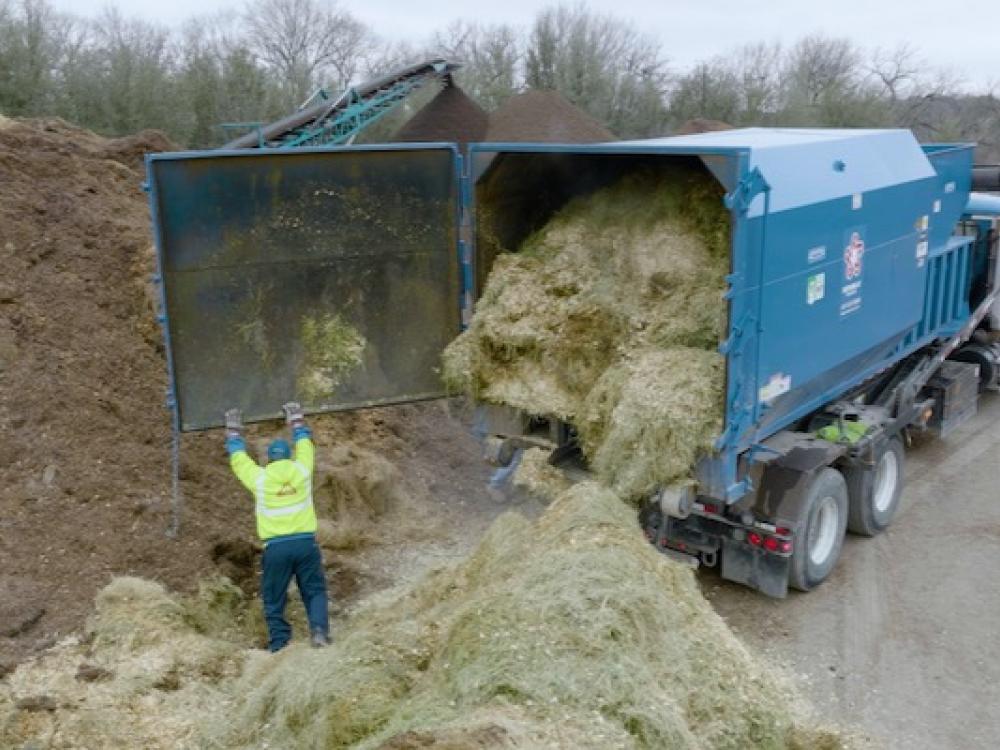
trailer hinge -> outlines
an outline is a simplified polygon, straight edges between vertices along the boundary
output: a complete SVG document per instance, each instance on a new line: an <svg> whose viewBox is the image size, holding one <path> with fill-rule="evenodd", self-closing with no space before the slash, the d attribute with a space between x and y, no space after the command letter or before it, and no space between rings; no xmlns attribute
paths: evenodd
<svg viewBox="0 0 1000 750"><path fill-rule="evenodd" d="M764 178L759 168L755 167L751 172L741 179L734 189L725 195L724 202L726 207L731 210L735 210L742 214L746 213L752 201L757 195L770 190L770 186Z"/></svg>

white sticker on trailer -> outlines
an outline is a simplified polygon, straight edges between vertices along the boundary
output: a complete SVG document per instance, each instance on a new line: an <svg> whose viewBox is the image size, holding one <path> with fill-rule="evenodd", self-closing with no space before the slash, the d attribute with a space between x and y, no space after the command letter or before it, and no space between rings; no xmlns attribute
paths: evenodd
<svg viewBox="0 0 1000 750"><path fill-rule="evenodd" d="M811 306L817 302L821 301L825 296L825 271L808 277L807 284L807 304Z"/></svg>
<svg viewBox="0 0 1000 750"><path fill-rule="evenodd" d="M787 392L791 390L791 376L780 373L775 373L770 378L766 384L759 389L759 401L763 403L768 404Z"/></svg>
<svg viewBox="0 0 1000 750"><path fill-rule="evenodd" d="M917 268L922 268L929 253L929 244L927 240L918 241L916 248L916 252Z"/></svg>

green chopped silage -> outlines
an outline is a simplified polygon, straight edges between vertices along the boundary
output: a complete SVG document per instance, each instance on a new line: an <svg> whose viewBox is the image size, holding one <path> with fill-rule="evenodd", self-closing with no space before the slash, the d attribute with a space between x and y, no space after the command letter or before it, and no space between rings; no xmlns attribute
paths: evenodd
<svg viewBox="0 0 1000 750"><path fill-rule="evenodd" d="M369 604L336 628L333 645L321 651L294 644L277 655L241 648L232 638L232 620L239 620L242 594L222 582L207 583L193 599L170 596L157 583L117 578L99 595L88 641L68 640L0 682L0 745L81 748L300 748L304 750L449 748L712 749L834 750L852 743L810 723L781 672L756 658L739 642L701 594L691 569L663 557L650 546L634 523L634 510L601 485L588 481L563 492L534 524L512 513L497 520L472 556L457 565L439 570L397 596ZM112 675L105 681L84 684L73 676L84 659ZM57 708L41 713L18 709L20 700L44 695Z"/></svg>
<svg viewBox="0 0 1000 750"><path fill-rule="evenodd" d="M675 748L792 748L802 732L798 704L789 686L736 639L701 594L690 569L663 558L646 541L634 522L634 512L610 491L588 481L563 493L534 525L513 514L500 518L468 561L430 576L401 598L361 613L348 622L331 647L319 652L296 646L277 656L255 658L233 690L235 701L226 730L210 737L222 747L373 748L407 747L399 738L438 737L472 732L494 738L483 747Z"/></svg>
<svg viewBox="0 0 1000 750"><path fill-rule="evenodd" d="M729 221L719 185L701 171L679 167L668 172L635 174L591 195L572 201L516 252L498 256L470 326L444 353L444 374L449 386L486 402L512 406L536 415L558 417L577 426L585 452L599 478L628 498L637 498L658 486L689 478L696 458L708 450L721 425L725 370L717 348L727 318L723 294L729 263Z"/></svg>

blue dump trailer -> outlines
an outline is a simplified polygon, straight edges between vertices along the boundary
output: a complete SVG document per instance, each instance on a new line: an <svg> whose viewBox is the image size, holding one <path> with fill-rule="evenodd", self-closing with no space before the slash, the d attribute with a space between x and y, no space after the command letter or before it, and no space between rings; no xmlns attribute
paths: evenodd
<svg viewBox="0 0 1000 750"><path fill-rule="evenodd" d="M974 413L979 393L1000 381L996 267L998 198L973 193L973 148L966 145L920 146L908 131L747 129L653 140L592 145L475 144L463 156L451 144L162 154L148 159L149 184L159 259L175 428L180 431L219 426L224 409L239 405L252 420L277 417L277 406L297 392L308 331L331 321L349 324L365 341L362 366L305 406L315 412L443 396L438 376L440 350L458 333L488 275L497 247L514 248L572 199L611 184L636 170L679 165L702 169L723 187L731 224L731 266L724 298L729 328L718 349L726 358L727 383L723 433L697 467L695 488L661 488L640 512L640 523L657 549L720 569L721 575L774 596L815 587L831 574L847 530L871 536L887 528L899 503L907 439L913 431L949 432ZM485 413L493 458L503 464L525 445L548 445L557 459L575 451L574 426L540 415L488 408Z"/></svg>

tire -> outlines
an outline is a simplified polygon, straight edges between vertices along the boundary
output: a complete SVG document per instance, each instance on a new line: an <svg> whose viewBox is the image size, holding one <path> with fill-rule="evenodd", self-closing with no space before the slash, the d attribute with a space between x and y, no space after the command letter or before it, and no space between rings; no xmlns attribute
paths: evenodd
<svg viewBox="0 0 1000 750"><path fill-rule="evenodd" d="M801 513L800 530L791 559L789 584L800 591L808 591L819 585L830 575L841 554L846 529L848 512L848 495L846 481L840 471L827 467L817 473L806 491Z"/></svg>
<svg viewBox="0 0 1000 750"><path fill-rule="evenodd" d="M885 443L876 455L873 468L856 467L846 471L849 499L848 528L852 533L870 537L882 532L891 524L899 504L904 480L905 451L901 440L897 435Z"/></svg>

